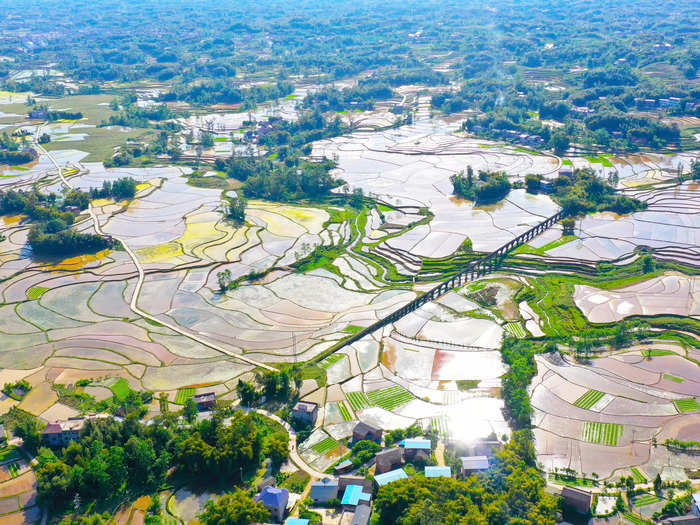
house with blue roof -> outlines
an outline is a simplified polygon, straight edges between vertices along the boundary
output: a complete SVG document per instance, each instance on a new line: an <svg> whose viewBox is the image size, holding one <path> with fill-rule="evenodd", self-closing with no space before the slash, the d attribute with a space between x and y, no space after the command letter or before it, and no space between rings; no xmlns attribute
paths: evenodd
<svg viewBox="0 0 700 525"><path fill-rule="evenodd" d="M403 468L401 468L382 474L376 475L374 479L377 486L381 487L389 483L403 479L409 478Z"/></svg>
<svg viewBox="0 0 700 525"><path fill-rule="evenodd" d="M312 485L309 496L317 503L326 503L333 499L338 497L339 485L337 480L328 477L318 481L313 482Z"/></svg>
<svg viewBox="0 0 700 525"><path fill-rule="evenodd" d="M404 457L407 461L411 461L417 459L427 460L430 456L432 447L431 440L420 438L409 438L403 440L398 445L404 449Z"/></svg>
<svg viewBox="0 0 700 525"><path fill-rule="evenodd" d="M267 486L255 497L255 501L260 502L270 511L271 519L281 523L283 521L285 512L289 498L289 492L287 489Z"/></svg>
<svg viewBox="0 0 700 525"><path fill-rule="evenodd" d="M693 513L695 516L700 517L700 493L694 493L692 496L692 505L691 509Z"/></svg>
<svg viewBox="0 0 700 525"><path fill-rule="evenodd" d="M364 492L364 488L360 485L348 485L345 490L341 503L344 511L352 511L361 505L365 505L369 506L371 501L371 493Z"/></svg>
<svg viewBox="0 0 700 525"><path fill-rule="evenodd" d="M450 478L452 475L450 466L426 466L424 469L424 473L427 478L446 477Z"/></svg>

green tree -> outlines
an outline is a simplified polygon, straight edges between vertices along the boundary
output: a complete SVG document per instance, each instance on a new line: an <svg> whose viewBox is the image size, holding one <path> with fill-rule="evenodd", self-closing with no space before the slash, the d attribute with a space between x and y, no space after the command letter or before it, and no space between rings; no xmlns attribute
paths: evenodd
<svg viewBox="0 0 700 525"><path fill-rule="evenodd" d="M183 414L185 418L189 423L193 423L196 419L198 411L196 401L190 396L185 402L183 410Z"/></svg>
<svg viewBox="0 0 700 525"><path fill-rule="evenodd" d="M658 473L653 482L654 490L657 494L661 493L662 487L663 487L663 483L660 474L659 475Z"/></svg>
<svg viewBox="0 0 700 525"><path fill-rule="evenodd" d="M553 133L550 139L550 147L552 147L554 151L557 155L561 155L567 151L570 145L570 141L569 137L564 131L558 131Z"/></svg>
<svg viewBox="0 0 700 525"><path fill-rule="evenodd" d="M285 432L276 432L267 438L265 444L265 454L271 459L273 466L278 467L289 458L289 435Z"/></svg>
<svg viewBox="0 0 700 525"><path fill-rule="evenodd" d="M239 380L237 386L237 392L241 402L242 406L252 406L258 398L258 394L253 384L247 381Z"/></svg>
<svg viewBox="0 0 700 525"><path fill-rule="evenodd" d="M226 269L217 273L217 280L219 288L222 292L228 289L231 284L232 280L232 275L230 270Z"/></svg>
<svg viewBox="0 0 700 525"><path fill-rule="evenodd" d="M32 454L36 453L41 442L40 427L38 421L32 416L27 415L19 420L14 430L14 434L23 439L24 447Z"/></svg>
<svg viewBox="0 0 700 525"><path fill-rule="evenodd" d="M653 272L657 269L656 268L655 262L652 256L648 255L647 255L642 258L643 273L647 274Z"/></svg>
<svg viewBox="0 0 700 525"><path fill-rule="evenodd" d="M266 522L269 518L269 513L262 503L256 502L242 490L236 488L235 492L224 495L215 502L212 500L207 501L204 511L198 516L203 525L248 525L254 522Z"/></svg>

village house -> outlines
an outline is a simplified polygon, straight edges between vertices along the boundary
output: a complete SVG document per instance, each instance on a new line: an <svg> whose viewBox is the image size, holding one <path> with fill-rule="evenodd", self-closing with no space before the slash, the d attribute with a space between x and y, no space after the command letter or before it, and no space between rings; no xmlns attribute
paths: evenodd
<svg viewBox="0 0 700 525"><path fill-rule="evenodd" d="M292 417L302 422L310 423L311 424L315 424L317 418L318 412L318 407L317 403L300 401L296 403L292 410Z"/></svg>
<svg viewBox="0 0 700 525"><path fill-rule="evenodd" d="M267 508L270 513L271 519L280 523L283 521L285 512L289 498L289 491L286 489L267 486L255 497L255 501L260 502Z"/></svg>
<svg viewBox="0 0 700 525"><path fill-rule="evenodd" d="M193 395L193 400L196 402L198 411L212 410L215 407L216 403L216 398L215 393L211 392L204 393Z"/></svg>
<svg viewBox="0 0 700 525"><path fill-rule="evenodd" d="M590 513L592 497L591 493L576 487L568 486L564 486L562 490L562 496L566 505L572 508L582 514Z"/></svg>
<svg viewBox="0 0 700 525"><path fill-rule="evenodd" d="M366 440L373 441L377 443L381 443L383 432L381 428L362 422L359 422L355 427L353 431L353 435L352 439L355 443L359 441Z"/></svg>
<svg viewBox="0 0 700 525"><path fill-rule="evenodd" d="M321 480L313 482L311 488L309 495L316 503L326 503L331 500L337 498L338 494L338 487L339 485L338 480L326 477Z"/></svg>
<svg viewBox="0 0 700 525"><path fill-rule="evenodd" d="M460 458L462 466L461 467L461 476L464 477L468 476L474 473L487 470L489 467L489 461L487 456L480 455L482 456L469 456Z"/></svg>
<svg viewBox="0 0 700 525"><path fill-rule="evenodd" d="M376 465L376 472L380 474L388 472L403 465L404 451L402 448L390 448L377 453L375 457Z"/></svg>

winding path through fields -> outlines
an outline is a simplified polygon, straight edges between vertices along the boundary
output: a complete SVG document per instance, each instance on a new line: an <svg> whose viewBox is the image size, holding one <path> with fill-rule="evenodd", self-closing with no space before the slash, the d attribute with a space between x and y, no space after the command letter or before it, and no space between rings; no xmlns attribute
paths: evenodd
<svg viewBox="0 0 700 525"><path fill-rule="evenodd" d="M139 296L145 277L145 272L137 257L124 240L115 236L111 237L120 242L131 259L138 272L138 277L135 288L130 301L130 309L136 314L152 322L160 324L177 333L208 347L257 367L272 371L277 370L266 364L246 357L231 351L189 332L174 324L159 319L140 309L137 304ZM55 167L62 182L67 188L72 189L73 187L65 177L62 169L53 156L38 142L41 126L39 126L36 131L34 138L34 142L39 152L47 156ZM107 236L102 230L91 202L89 205L89 213L93 222L94 228L97 234L103 236Z"/></svg>

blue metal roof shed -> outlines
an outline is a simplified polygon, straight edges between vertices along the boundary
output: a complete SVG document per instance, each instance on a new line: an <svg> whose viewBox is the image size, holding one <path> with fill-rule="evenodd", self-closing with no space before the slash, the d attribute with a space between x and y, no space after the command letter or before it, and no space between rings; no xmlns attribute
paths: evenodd
<svg viewBox="0 0 700 525"><path fill-rule="evenodd" d="M426 466L424 470L425 476L429 478L440 477L451 477L451 468L448 466Z"/></svg>
<svg viewBox="0 0 700 525"><path fill-rule="evenodd" d="M431 450L431 441L427 439L413 438L405 439L398 444L406 449L425 450Z"/></svg>
<svg viewBox="0 0 700 525"><path fill-rule="evenodd" d="M343 505L347 505L354 506L358 505L360 501L369 502L372 495L363 492L363 487L359 485L348 485L345 490L341 503Z"/></svg>
<svg viewBox="0 0 700 525"><path fill-rule="evenodd" d="M306 519L295 518L289 517L285 523L285 525L309 525L310 520Z"/></svg>
<svg viewBox="0 0 700 525"><path fill-rule="evenodd" d="M380 487L392 482L408 478L408 476L405 471L401 468L383 474L375 475L375 481Z"/></svg>

